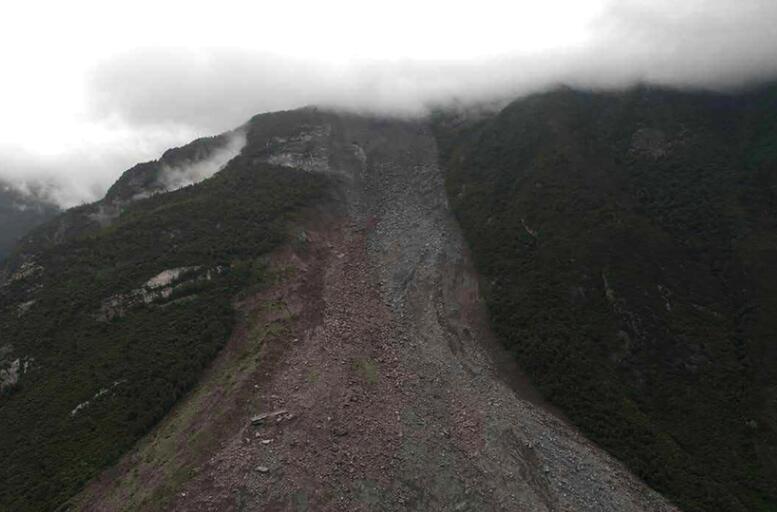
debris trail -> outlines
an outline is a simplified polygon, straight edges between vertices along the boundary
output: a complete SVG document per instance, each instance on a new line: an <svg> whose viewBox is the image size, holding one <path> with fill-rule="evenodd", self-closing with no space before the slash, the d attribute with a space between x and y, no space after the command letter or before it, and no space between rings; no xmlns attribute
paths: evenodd
<svg viewBox="0 0 777 512"><path fill-rule="evenodd" d="M271 154L283 155L286 162L304 161L315 172L329 172L339 180L342 200L306 225L304 248L288 249L275 257L297 270L292 277L266 294L289 310L289 329L280 348L261 359L237 395L254 394L237 405L231 400L212 400L211 415L227 409L236 419L215 433L222 441L217 449L191 462L191 476L177 486L167 509L186 511L272 510L351 511L452 510L459 511L671 511L672 506L546 408L494 340L463 241L447 203L434 138L425 124L334 115L314 116L319 125L300 124L296 136L275 140ZM106 510L105 503L117 503L105 497L91 500L85 510ZM244 329L230 343L239 345Z"/></svg>

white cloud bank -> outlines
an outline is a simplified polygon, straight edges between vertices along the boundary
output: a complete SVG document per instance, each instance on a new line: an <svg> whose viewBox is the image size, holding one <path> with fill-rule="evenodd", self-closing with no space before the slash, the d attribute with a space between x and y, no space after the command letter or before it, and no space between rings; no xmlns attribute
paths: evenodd
<svg viewBox="0 0 777 512"><path fill-rule="evenodd" d="M578 0L447 2L279 2L267 3L140 0L120 7L87 1L62 3L18 2L3 17L10 22L0 36L0 65L5 67L0 89L0 178L20 186L41 186L46 196L64 206L97 199L124 169L136 162L158 157L165 148L236 127L255 113L312 104L398 115L421 115L429 104L451 100L476 101L521 95L562 83L591 87L622 87L639 81L677 86L725 89L777 76L777 2L770 0Z"/></svg>

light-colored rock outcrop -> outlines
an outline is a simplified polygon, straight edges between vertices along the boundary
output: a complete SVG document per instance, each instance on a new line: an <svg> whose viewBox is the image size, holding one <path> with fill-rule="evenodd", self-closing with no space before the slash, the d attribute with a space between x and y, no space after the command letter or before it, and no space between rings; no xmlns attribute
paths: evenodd
<svg viewBox="0 0 777 512"><path fill-rule="evenodd" d="M186 286L201 281L210 281L215 275L224 271L221 267L205 269L199 266L192 266L169 269L165 270L150 278L141 286L128 292L114 295L104 300L95 317L101 321L108 321L114 318L123 316L132 308L141 304L152 304L170 299L176 291L180 291Z"/></svg>

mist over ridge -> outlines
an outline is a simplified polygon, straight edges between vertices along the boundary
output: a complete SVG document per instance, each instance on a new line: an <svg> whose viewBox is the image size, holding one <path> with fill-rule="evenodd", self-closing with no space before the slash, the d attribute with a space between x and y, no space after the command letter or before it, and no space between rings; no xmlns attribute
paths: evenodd
<svg viewBox="0 0 777 512"><path fill-rule="evenodd" d="M67 41L62 50L43 45L41 51L61 51L61 62L30 74L24 52L11 51L12 46L24 48L23 33L10 33L7 50L11 67L16 62L22 71L0 87L9 114L0 123L0 178L22 191L37 189L45 199L65 207L99 199L112 182L134 163L158 158L164 149L235 128L256 113L313 105L385 116L421 117L433 106L504 101L564 84L578 88L621 89L640 83L671 87L733 91L777 77L777 3L761 0L692 0L679 5L665 0L649 2L644 0L571 2L555 0L544 7L523 3L486 2L469 11L440 5L402 5L379 11L386 23L376 23L376 14L355 11L348 1L325 8L308 6L309 21L280 5L255 12L262 23L251 25L245 5L232 2L218 13L193 4L188 25L172 23L153 44L139 42L135 33L112 35L105 26L95 33L108 48L69 62ZM161 8L154 19L144 19L134 11L125 12L128 18L157 29L177 13L176 6ZM79 6L62 16L78 16Z"/></svg>

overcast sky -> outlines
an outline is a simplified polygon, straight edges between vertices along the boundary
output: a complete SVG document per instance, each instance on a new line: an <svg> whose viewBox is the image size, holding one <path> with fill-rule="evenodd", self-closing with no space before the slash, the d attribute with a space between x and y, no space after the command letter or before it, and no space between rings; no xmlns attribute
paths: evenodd
<svg viewBox="0 0 777 512"><path fill-rule="evenodd" d="M771 77L777 74L777 0L620 0L404 1L278 1L272 2L135 0L131 2L26 0L4 4L0 26L0 178L20 186L46 185L51 198L65 207L99 198L122 171L137 162L157 158L165 148L236 127L258 112L315 104L399 115L421 115L428 104L450 100L479 101L534 92L558 83L594 87L621 87L639 81L689 87L728 88Z"/></svg>

